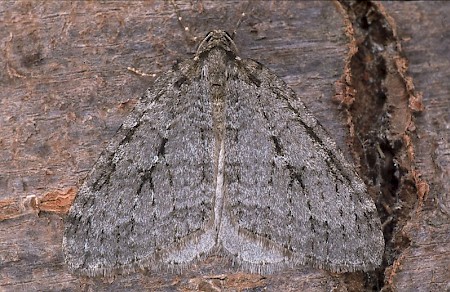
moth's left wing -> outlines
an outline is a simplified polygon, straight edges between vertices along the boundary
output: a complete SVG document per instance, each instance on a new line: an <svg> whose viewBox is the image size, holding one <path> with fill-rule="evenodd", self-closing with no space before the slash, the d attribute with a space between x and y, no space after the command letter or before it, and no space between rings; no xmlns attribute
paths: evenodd
<svg viewBox="0 0 450 292"><path fill-rule="evenodd" d="M215 246L216 232L213 228L214 218L214 190L213 139L211 107L207 92L207 83L198 78L192 81L178 70L161 76L128 117L90 172L79 191L67 218L63 244L67 264L72 272L88 276L107 275L117 272L125 272L136 268L173 267L185 266L201 256L206 254ZM189 61L183 67L191 68Z"/></svg>

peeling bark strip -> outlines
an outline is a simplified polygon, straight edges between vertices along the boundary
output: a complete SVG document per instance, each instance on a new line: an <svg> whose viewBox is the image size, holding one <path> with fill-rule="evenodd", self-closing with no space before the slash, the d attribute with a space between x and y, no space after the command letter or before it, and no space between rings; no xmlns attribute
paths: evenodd
<svg viewBox="0 0 450 292"><path fill-rule="evenodd" d="M414 113L423 111L422 94L415 91L411 78L406 75L407 61L404 57L393 20L385 11L382 5L367 1L340 1L343 9L347 14L348 30L352 48L347 64L346 74L339 84L341 91L339 99L346 103L351 121L354 148L360 158L361 169L367 179L369 188L374 194L378 194L377 204L380 210L386 244L386 248L383 263L384 269L379 269L376 277L378 282L375 286L382 287L385 282L385 269L394 264L397 255L409 246L409 240L401 231L411 216L412 211L419 206L428 188L426 183L420 177L420 173L416 170L414 158L414 148L411 142L411 138L415 129Z"/></svg>
<svg viewBox="0 0 450 292"><path fill-rule="evenodd" d="M70 188L62 191L58 190L44 194L41 198L34 195L27 196L26 198L14 199L6 199L0 201L0 221L7 220L24 216L28 214L39 214L39 212L48 212L62 214L66 214L71 206L76 193L74 188Z"/></svg>

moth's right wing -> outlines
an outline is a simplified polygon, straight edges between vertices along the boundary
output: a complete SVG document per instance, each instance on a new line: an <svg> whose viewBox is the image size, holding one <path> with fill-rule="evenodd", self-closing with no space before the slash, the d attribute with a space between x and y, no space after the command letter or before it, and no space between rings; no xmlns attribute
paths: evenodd
<svg viewBox="0 0 450 292"><path fill-rule="evenodd" d="M316 119L309 112L283 81L261 65L251 60L243 60L241 69L235 71L239 78L230 78L229 93L227 97L227 132L225 146L225 192L220 239L225 250L235 257L236 261L252 271L269 272L280 267L307 264L336 271L372 270L381 263L384 247L384 241L377 212L363 182Z"/></svg>
<svg viewBox="0 0 450 292"><path fill-rule="evenodd" d="M170 72L159 78L125 121L107 148L101 155L81 187L66 220L63 244L66 260L71 271L78 274L93 276L110 274L114 272L156 266L183 266L199 256L207 254L214 245L216 236L212 229L215 180L213 161L213 139L211 106L205 83L200 80L187 80L181 71ZM191 68L188 63L184 68Z"/></svg>

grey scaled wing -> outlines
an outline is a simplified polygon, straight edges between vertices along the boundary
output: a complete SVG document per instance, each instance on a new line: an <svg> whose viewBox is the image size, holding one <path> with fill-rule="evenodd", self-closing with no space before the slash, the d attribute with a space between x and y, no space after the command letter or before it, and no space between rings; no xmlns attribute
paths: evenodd
<svg viewBox="0 0 450 292"><path fill-rule="evenodd" d="M81 187L67 218L63 244L66 261L72 273L91 276L108 275L114 272L126 272L137 267L146 268L175 265L183 265L208 252L215 244L216 237L213 233L214 169L212 156L213 139L210 102L204 84L192 84L196 91L189 91L187 86L179 87L179 80L184 79L183 70L190 67L192 61L185 61L180 68L159 78L123 124L109 146L104 151Z"/></svg>
<svg viewBox="0 0 450 292"><path fill-rule="evenodd" d="M372 270L381 264L384 247L384 241L379 219L374 203L367 193L365 185L322 127L284 82L257 62L250 60L237 61L236 66L246 68L233 70L242 77L232 79L236 84L230 86L226 107L227 137L225 144L225 196L221 233L220 237L225 251L236 256L239 263L256 272L270 272L281 267L305 264L340 272L360 270Z"/></svg>

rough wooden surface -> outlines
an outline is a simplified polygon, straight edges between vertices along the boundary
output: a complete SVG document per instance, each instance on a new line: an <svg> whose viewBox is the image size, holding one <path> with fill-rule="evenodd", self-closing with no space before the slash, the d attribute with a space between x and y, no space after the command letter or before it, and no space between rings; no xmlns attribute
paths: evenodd
<svg viewBox="0 0 450 292"><path fill-rule="evenodd" d="M381 3L274 1L254 2L235 39L242 56L256 59L274 71L292 87L332 135L349 158L354 160L368 185L385 224L386 251L383 267L372 273L335 274L308 268L292 269L265 277L238 272L230 263L213 256L179 275L165 273L118 276L114 279L89 279L72 277L65 268L61 248L64 215L81 181L137 99L152 82L153 78L135 75L127 67L157 74L170 68L176 60L192 57L196 45L188 43L176 19L172 5L162 1L116 1L112 2L62 1L35 2L31 1L0 2L1 85L0 103L0 290L11 291L44 290L94 290L209 291L215 289L260 291L375 291L380 289L398 291L444 291L449 288L450 244L449 212L450 206L449 152L450 138L449 32L450 3ZM213 28L233 30L246 4L239 1L180 2L180 13L195 35L200 37ZM422 112L421 91L425 107Z"/></svg>
<svg viewBox="0 0 450 292"><path fill-rule="evenodd" d="M413 142L415 150L416 167L430 186L430 191L423 199L410 215L408 222L402 231L410 241L408 247L402 250L392 268L387 270L386 278L396 291L450 291L450 81L450 3L430 1L432 2L395 3L383 3L386 9L393 19L397 28L398 35L402 41L402 50L405 57L409 62L409 72L417 89L423 93L425 109L416 119L416 130Z"/></svg>

